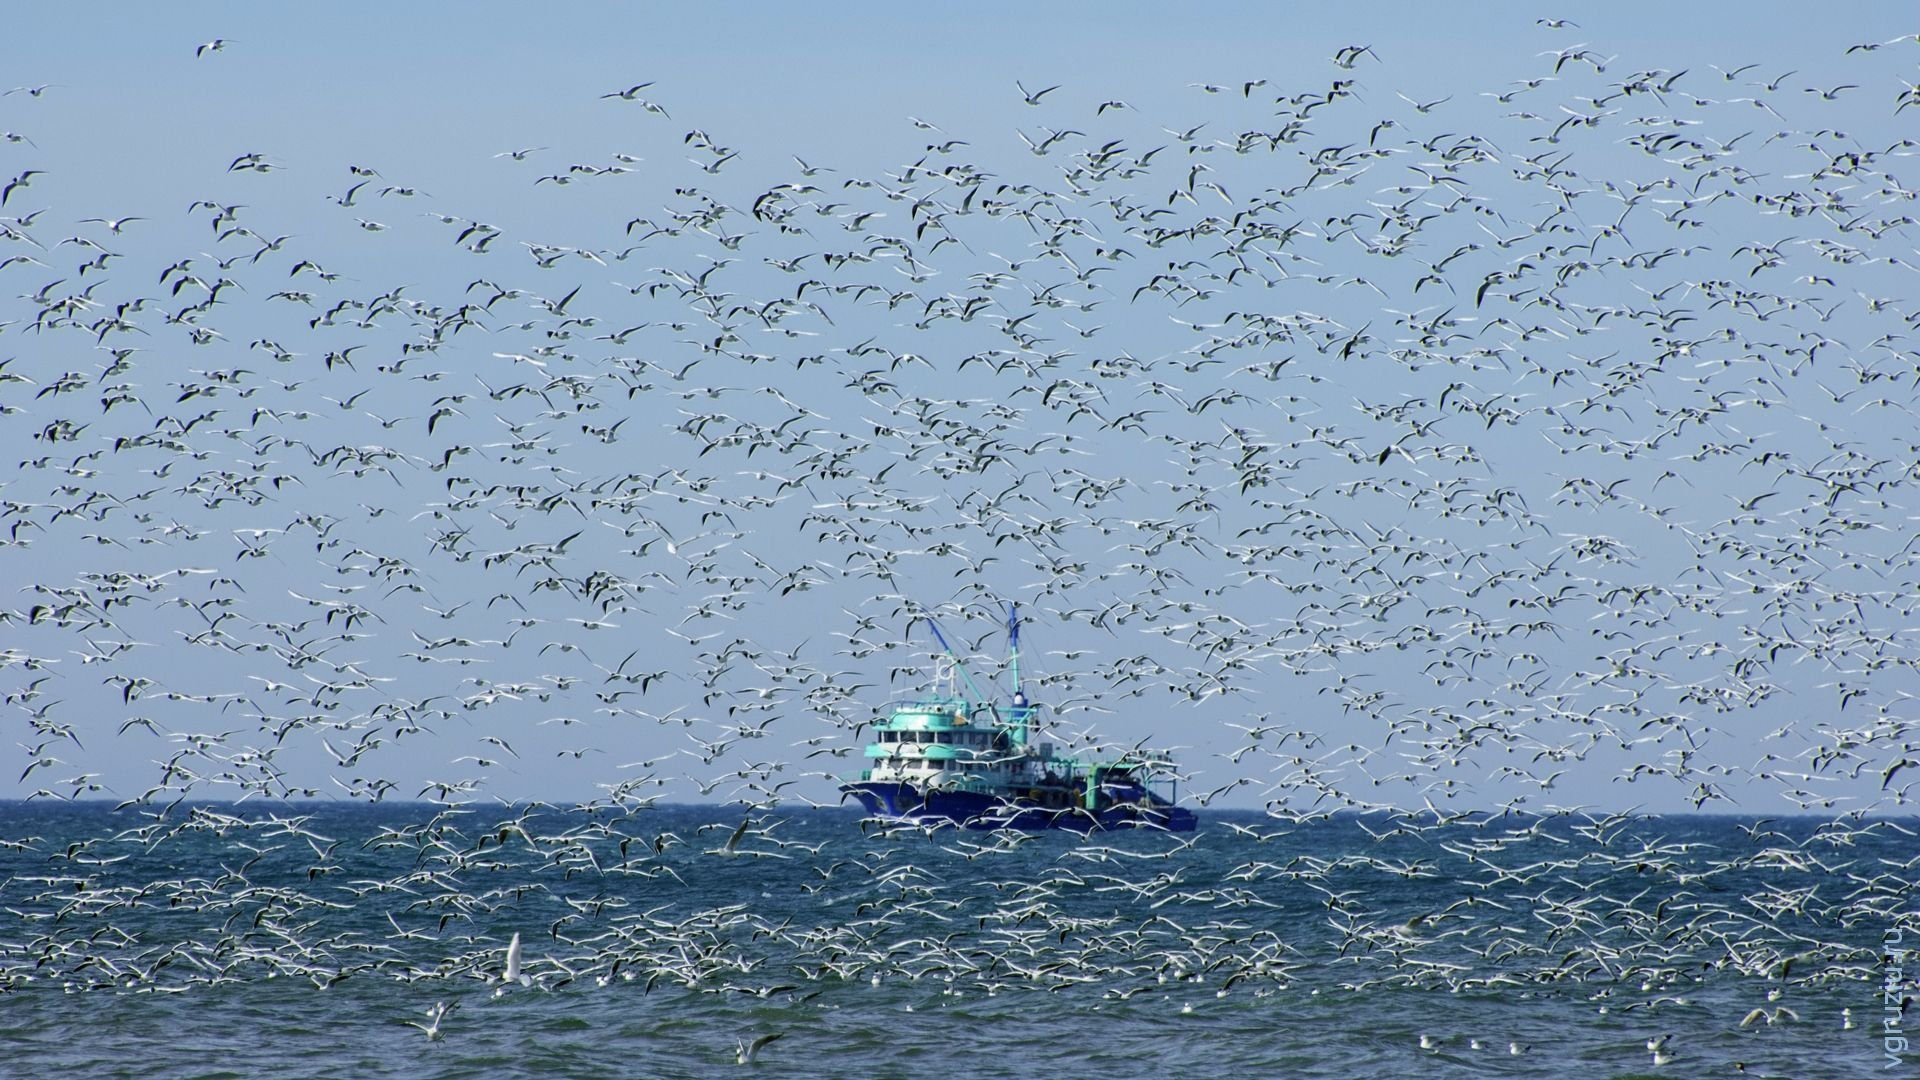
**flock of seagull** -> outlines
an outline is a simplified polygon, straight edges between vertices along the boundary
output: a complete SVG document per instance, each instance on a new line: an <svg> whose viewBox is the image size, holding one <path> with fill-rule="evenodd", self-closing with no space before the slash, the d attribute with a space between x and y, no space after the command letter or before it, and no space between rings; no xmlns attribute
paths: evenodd
<svg viewBox="0 0 1920 1080"><path fill-rule="evenodd" d="M1897 822L1775 821L1672 835L1675 822L1630 812L1441 820L1316 817L1291 823L1233 814L1196 835L1141 834L1083 840L897 826L870 837L831 817L751 817L734 827L646 809L622 814L531 804L498 822L481 806L446 806L428 818L395 817L360 841L366 819L319 807L288 813L194 803L170 820L76 841L62 855L38 837L17 840L7 898L25 933L4 946L6 988L166 995L275 978L323 992L350 980L422 987L437 997L423 1020L403 1020L435 1042L460 1029L456 1009L485 1010L517 994L584 993L629 985L641 994L753 1006L787 1027L740 1038L734 1058L741 1065L824 1010L852 1008L885 990L908 1011L983 1007L1033 991L1123 1017L1196 1016L1330 997L1416 992L1563 1003L1619 1038L1645 1039L1652 1064L1704 1060L1671 1031L1717 1013L1756 1067L1804 1027L1852 1031L1860 984L1878 981L1881 927L1897 924L1911 899L1913 829ZM1490 1010L1457 1026L1425 1020L1407 1048L1460 1061L1534 1055L1535 1043L1508 1035L1512 1018ZM727 832L719 846L702 847L699 832Z"/></svg>
<svg viewBox="0 0 1920 1080"><path fill-rule="evenodd" d="M1281 983L1304 963L1358 964L1352 985L1600 981L1655 997L1712 967L1775 980L1862 978L1860 948L1822 930L1895 916L1914 865L1856 866L1832 858L1895 830L1917 784L1914 483L1920 476L1912 175L1915 37L1866 41L1808 73L1706 64L1642 68L1542 19L1543 53L1472 89L1403 84L1383 48L1343 46L1316 72L1145 92L1023 82L1004 89L1017 129L911 116L868 163L765 153L698 126L695 91L644 80L581 96L631 143L587 155L530 144L467 163L521 192L511 206L455 207L376 161L297 163L283 148L233 147L190 206L72 204L33 120L58 83L0 97L0 442L14 467L0 483L0 689L28 802L104 799L143 824L63 844L6 836L14 861L0 979L16 988L50 965L76 987L183 987L248 971L491 975L501 949L483 933L433 967L384 957L519 901L473 890L509 849L602 891L568 889L549 958L506 951L504 987L626 977L709 985L751 973L774 943L806 977L937 973L978 986L1099 983L1124 998L1131 976ZM621 873L667 892L693 872L647 815L695 795L739 805L746 820L710 856L794 857L774 827L784 807L832 805L885 698L919 685L932 616L968 629L967 651L991 651L1011 600L1037 623L1027 672L1064 745L1182 743L1188 796L1304 829L1351 810L1394 852L1251 862L1213 883L1183 877L1179 846L1075 848L1044 877L957 895L888 846L819 869L870 891L841 922L782 926L727 905L676 918L622 912ZM367 842L413 855L387 878L335 882L342 854L285 802L438 803L423 826ZM1751 831L1752 850L1712 856L1641 837L1606 806L1831 817L1810 839ZM311 889L265 889L239 870L126 883L116 866L214 835L308 866ZM144 953L112 934L114 912L166 904L247 915L253 928ZM1324 896L1332 957L1234 923L1283 884ZM1386 923L1345 876L1433 877L1439 859L1461 877L1459 902ZM297 929L338 888L360 903L396 893L391 941L314 942ZM585 791L585 829L537 833L526 800ZM1054 909L1057 892L1132 898L1142 922L1099 922ZM1784 874L1730 905L1698 898L1716 874ZM967 862L1021 849L1020 837L930 838ZM975 921L992 955L906 932ZM1634 900L1588 889L1627 866L1650 885ZM1577 862L1509 855L1573 841L1593 847ZM193 60L215 66L245 45L215 38ZM1831 874L1859 882L1848 898L1815 895ZM1793 1022L1777 1005L1742 1026ZM452 1005L416 1026L438 1039ZM1161 904L1223 913L1176 921Z"/></svg>

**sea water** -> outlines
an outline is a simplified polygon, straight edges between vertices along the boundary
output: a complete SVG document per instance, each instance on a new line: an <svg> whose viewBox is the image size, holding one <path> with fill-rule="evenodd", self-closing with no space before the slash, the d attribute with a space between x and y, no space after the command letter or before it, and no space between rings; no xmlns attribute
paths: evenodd
<svg viewBox="0 0 1920 1080"><path fill-rule="evenodd" d="M1748 1075L1855 1078L1913 1064L1902 1042L1910 977L1913 823L1707 817L1284 820L1252 812L1205 812L1199 833L1013 834L875 827L848 811L767 809L728 807L603 808L177 804L162 814L85 804L7 804L0 867L0 1074L27 1076L732 1076L744 1049L767 1035L749 1066L769 1075L1042 1077L1058 1075L1270 1077ZM506 943L521 934L527 985L503 981ZM430 1034L429 1008L452 1007ZM1647 1045L1665 1035L1662 1064Z"/></svg>

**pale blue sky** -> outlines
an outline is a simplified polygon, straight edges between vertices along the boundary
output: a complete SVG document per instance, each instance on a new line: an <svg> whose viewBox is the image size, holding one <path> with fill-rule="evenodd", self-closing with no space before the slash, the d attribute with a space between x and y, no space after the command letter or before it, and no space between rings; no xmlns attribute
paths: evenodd
<svg viewBox="0 0 1920 1080"><path fill-rule="evenodd" d="M1811 21L1796 7L1617 5L1554 29L1516 5L1470 21L1425 5L1348 8L976 5L932 14L873 4L790 18L762 8L429 6L295 9L190 5L18 13L2 45L0 181L27 175L0 212L24 238L4 244L0 352L28 383L0 384L4 461L45 460L0 487L31 545L0 547L0 580L94 591L115 570L156 576L105 625L28 619L54 592L10 596L1 675L27 793L78 774L129 798L159 782L184 733L226 733L227 769L300 790L472 779L481 794L589 799L636 772L661 776L671 798L755 797L746 779L830 803L843 748L921 652L866 549L832 526L865 511L904 591L997 654L986 597L1026 606L1030 673L1078 680L1039 693L1109 741L1176 746L1195 787L1234 805L1314 802L1314 784L1395 805L1579 804L1723 810L1859 809L1893 797L1912 693L1913 356L1903 340L1912 238L1903 87L1920 76L1909 13L1887 4ZM998 421L1020 453L975 476L925 471ZM715 436L792 421L808 442L750 453ZM1319 734L1315 749L1240 750L1269 722ZM162 272L184 258L204 281L232 280L207 312L180 314L202 291ZM1000 348L1054 365L1031 377L963 359ZM582 588L596 569L635 583L618 611ZM628 668L669 672L640 696L605 678L634 649ZM1107 146L1143 165L1098 177L1074 169ZM494 302L420 353L438 316ZM1082 414L1047 389L1062 376L1090 387ZM225 610L233 649L192 643ZM112 449L158 430L189 449ZM707 761L699 744L772 720ZM782 190L790 231L751 209ZM826 674L867 689L808 701ZM69 294L77 325L33 325ZM89 425L70 443L42 437L58 419ZM1292 341L1225 342L1284 323ZM1370 144L1395 153L1314 171ZM1271 487L1243 484L1252 460L1269 460ZM1347 96L1290 120L1339 80ZM321 659L293 651L346 628ZM120 372L98 345L139 348ZM109 673L153 680L132 696Z"/></svg>

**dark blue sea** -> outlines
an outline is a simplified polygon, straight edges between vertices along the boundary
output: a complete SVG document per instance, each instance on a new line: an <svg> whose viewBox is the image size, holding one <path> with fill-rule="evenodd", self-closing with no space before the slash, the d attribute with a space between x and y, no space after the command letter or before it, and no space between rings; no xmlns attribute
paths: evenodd
<svg viewBox="0 0 1920 1080"><path fill-rule="evenodd" d="M1003 834L879 827L849 812L690 807L576 810L539 806L177 804L163 812L35 802L0 808L0 1037L9 1049L0 1073L24 1076L353 1077L806 1075L855 1077L1244 1076L1850 1077L1911 1074L1916 1054L1887 1052L1884 984L1907 996L1916 964L1889 962L1889 943L1913 943L1915 823L1697 817L1343 817L1289 821L1253 813L1207 812L1198 834ZM506 979L508 945L521 936L520 979Z"/></svg>

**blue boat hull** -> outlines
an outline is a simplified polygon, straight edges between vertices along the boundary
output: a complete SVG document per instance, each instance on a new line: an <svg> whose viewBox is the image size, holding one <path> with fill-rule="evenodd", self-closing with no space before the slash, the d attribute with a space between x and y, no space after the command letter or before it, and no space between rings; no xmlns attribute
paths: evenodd
<svg viewBox="0 0 1920 1080"><path fill-rule="evenodd" d="M1190 810L1165 802L1113 804L1094 811L1080 806L1058 808L1030 805L979 792L935 790L924 792L910 783L863 781L844 785L841 792L858 800L871 817L929 825L949 824L970 829L1016 829L1032 831L1063 829L1079 832L1116 829L1141 828L1175 832L1194 831L1198 817Z"/></svg>

